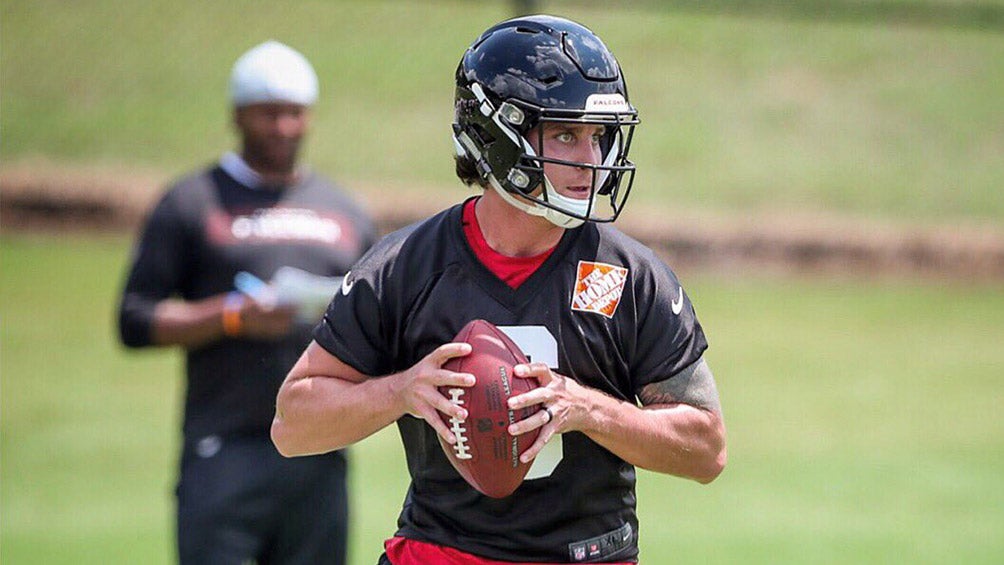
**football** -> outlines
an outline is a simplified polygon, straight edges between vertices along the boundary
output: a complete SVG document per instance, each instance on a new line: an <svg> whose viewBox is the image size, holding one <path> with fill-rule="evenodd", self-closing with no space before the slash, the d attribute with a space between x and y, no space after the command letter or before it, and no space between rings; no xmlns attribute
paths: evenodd
<svg viewBox="0 0 1004 565"><path fill-rule="evenodd" d="M506 431L510 424L526 418L541 410L539 405L515 411L508 409L507 399L538 387L537 380L514 377L513 366L527 362L525 355L502 331L489 322L478 319L466 324L453 340L472 345L471 354L449 360L443 367L451 371L474 374L477 383L471 387L440 387L440 392L454 403L460 405L468 411L468 418L462 421L440 413L442 419L455 435L456 443L451 445L439 436L440 443L451 464L468 483L481 493L494 498L503 498L513 493L522 482L531 465L520 463L519 455L537 439L539 429L514 437Z"/></svg>

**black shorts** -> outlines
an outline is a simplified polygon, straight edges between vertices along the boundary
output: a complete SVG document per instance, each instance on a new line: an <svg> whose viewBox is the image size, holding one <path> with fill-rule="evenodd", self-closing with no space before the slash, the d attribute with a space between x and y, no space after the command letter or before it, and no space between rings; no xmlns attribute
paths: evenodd
<svg viewBox="0 0 1004 565"><path fill-rule="evenodd" d="M183 565L209 564L218 565L255 563L259 565L278 564L345 564L347 523L346 461L343 453L339 452L317 456L286 459L278 453L267 435L219 440L216 435L186 444L182 457L180 480L177 489L177 537L179 562Z"/></svg>

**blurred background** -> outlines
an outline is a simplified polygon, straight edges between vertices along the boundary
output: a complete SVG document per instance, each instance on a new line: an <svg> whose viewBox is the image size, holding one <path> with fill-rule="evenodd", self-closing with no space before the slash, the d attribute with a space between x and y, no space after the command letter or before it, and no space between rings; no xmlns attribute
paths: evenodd
<svg viewBox="0 0 1004 565"><path fill-rule="evenodd" d="M137 223L167 182L235 147L226 87L233 60L250 47L272 37L301 50L318 70L321 92L305 160L359 194L388 230L470 195L453 175L450 133L454 70L464 50L487 26L523 10L553 13L581 21L601 36L623 65L631 97L642 118L631 153L640 170L620 228L660 250L686 284L710 339L709 359L718 379L730 436L730 467L708 487L641 471L639 485L642 563L1004 563L1004 288L1004 0L678 0L617 3L588 0L207 2L150 0L146 2L6 0L0 11L0 563L170 563L173 558L173 495L180 424L181 356L176 351L126 352L115 341L114 313ZM373 564L394 525L407 482L399 439L391 428L352 448L352 564Z"/></svg>

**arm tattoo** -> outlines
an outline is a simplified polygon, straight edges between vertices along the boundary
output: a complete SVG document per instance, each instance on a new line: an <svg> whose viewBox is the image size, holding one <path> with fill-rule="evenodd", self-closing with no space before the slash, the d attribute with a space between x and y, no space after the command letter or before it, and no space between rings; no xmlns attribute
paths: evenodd
<svg viewBox="0 0 1004 565"><path fill-rule="evenodd" d="M697 361L672 377L644 386L638 395L643 405L684 403L705 410L721 414L721 407L719 398L712 372L702 357Z"/></svg>

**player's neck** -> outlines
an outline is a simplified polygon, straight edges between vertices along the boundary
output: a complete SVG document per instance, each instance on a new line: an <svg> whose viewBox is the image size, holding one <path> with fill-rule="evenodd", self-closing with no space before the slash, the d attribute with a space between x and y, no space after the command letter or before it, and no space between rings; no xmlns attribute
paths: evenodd
<svg viewBox="0 0 1004 565"><path fill-rule="evenodd" d="M294 163L289 167L278 168L270 166L266 163L245 151L242 155L242 158L247 164L258 176L262 187L279 187L290 186L296 183L299 177L298 171Z"/></svg>
<svg viewBox="0 0 1004 565"><path fill-rule="evenodd" d="M554 247L562 237L564 230L541 217L530 215L515 208L506 202L492 190L488 188L476 204L475 211L483 236L489 247L500 254L512 257L526 257L538 255Z"/></svg>
<svg viewBox="0 0 1004 565"><path fill-rule="evenodd" d="M298 175L296 171L286 173L267 172L265 173L259 172L262 182L262 186L272 188L272 187L279 188L295 185L298 179Z"/></svg>

